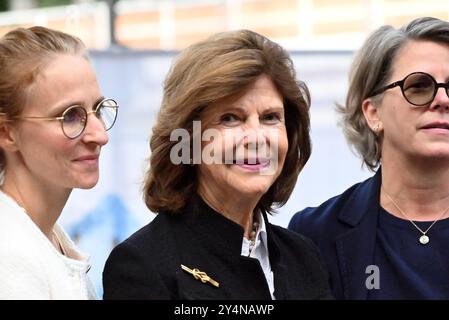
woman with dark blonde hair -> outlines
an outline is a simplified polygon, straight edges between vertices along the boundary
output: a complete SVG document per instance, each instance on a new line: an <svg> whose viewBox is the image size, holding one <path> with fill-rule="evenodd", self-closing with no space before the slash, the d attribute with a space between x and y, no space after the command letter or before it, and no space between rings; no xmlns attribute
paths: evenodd
<svg viewBox="0 0 449 320"><path fill-rule="evenodd" d="M99 177L99 158L101 149L108 141L107 131L114 124L117 113L117 105L114 100L105 98L101 95L95 73L88 59L87 50L80 39L59 31L41 27L15 29L0 38L0 262L0 299L95 299L96 294L87 274L90 267L88 257L79 251L57 222L73 188L89 189L95 186Z"/></svg>
<svg viewBox="0 0 449 320"><path fill-rule="evenodd" d="M309 240L287 230L269 223L266 215L287 201L295 185L297 177L310 155L309 123L309 93L304 83L297 81L293 65L286 51L277 44L258 34L247 30L219 33L191 46L181 53L166 78L162 106L150 140L151 156L144 188L144 199L149 209L158 214L154 220L114 249L106 264L103 276L104 299L317 299L329 297L326 273L321 264L316 250Z"/></svg>
<svg viewBox="0 0 449 320"><path fill-rule="evenodd" d="M356 56L351 69L350 84L345 106L341 108L345 134L368 168L378 171L373 177L348 189L342 194L330 199L317 208L308 208L296 214L288 227L311 237L319 247L330 272L330 282L335 297L341 299L449 299L449 252L447 244L449 237L449 22L429 17L416 19L399 29L387 25L377 29L366 41Z"/></svg>

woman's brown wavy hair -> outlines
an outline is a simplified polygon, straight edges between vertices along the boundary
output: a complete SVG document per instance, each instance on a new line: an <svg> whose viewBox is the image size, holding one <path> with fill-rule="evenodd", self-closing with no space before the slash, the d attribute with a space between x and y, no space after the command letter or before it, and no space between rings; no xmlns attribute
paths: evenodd
<svg viewBox="0 0 449 320"><path fill-rule="evenodd" d="M281 174L259 201L258 208L264 212L273 213L274 205L282 206L288 199L295 186L298 175L310 156L311 146L309 132L310 122L309 118L310 96L305 83L297 80L294 66L286 50L260 34L247 30L238 30L214 35L204 41L195 44L182 51L166 77L162 104L150 140L151 154L149 160L149 168L146 174L143 191L146 205L153 212L167 211L175 213L187 205L197 189L196 166L187 164L174 165L170 159L170 150L178 141L170 141L170 135L174 129L184 128L192 135L193 121L199 119L203 110L221 101L239 96L264 73L269 76L284 99L285 116L289 147Z"/></svg>

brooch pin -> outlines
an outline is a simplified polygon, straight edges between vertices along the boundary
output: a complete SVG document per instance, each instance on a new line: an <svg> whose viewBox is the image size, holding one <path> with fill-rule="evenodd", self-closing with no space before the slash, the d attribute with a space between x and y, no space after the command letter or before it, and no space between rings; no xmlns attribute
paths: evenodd
<svg viewBox="0 0 449 320"><path fill-rule="evenodd" d="M195 268L193 270L181 264L181 268L185 271L193 275L194 278L201 281L203 283L209 282L211 284L216 287L219 287L219 283L208 276L205 272L201 271L200 270Z"/></svg>

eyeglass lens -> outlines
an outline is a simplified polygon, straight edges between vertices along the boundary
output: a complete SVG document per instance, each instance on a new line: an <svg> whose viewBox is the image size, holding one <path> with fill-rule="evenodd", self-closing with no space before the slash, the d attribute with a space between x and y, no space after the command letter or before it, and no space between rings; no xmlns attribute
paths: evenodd
<svg viewBox="0 0 449 320"><path fill-rule="evenodd" d="M87 113L84 107L80 106L73 106L65 111L63 115L62 128L66 136L70 138L75 138L81 134L84 130L86 126L87 120ZM117 113L117 104L111 98L106 100L102 101L95 111L96 116L102 123L106 131L110 129L113 125L115 121Z"/></svg>
<svg viewBox="0 0 449 320"><path fill-rule="evenodd" d="M70 138L74 138L78 136L84 130L85 124L87 117L87 112L83 107L79 106L75 106L66 110L63 116L62 128L66 136Z"/></svg>
<svg viewBox="0 0 449 320"><path fill-rule="evenodd" d="M434 99L437 89L437 83L431 76L424 73L415 73L410 75L404 79L403 88L403 93L408 102L415 105L420 106L425 105L429 103Z"/></svg>
<svg viewBox="0 0 449 320"><path fill-rule="evenodd" d="M115 101L109 99L103 101L96 111L96 114L97 118L101 120L103 124L106 131L110 129L114 124L116 119L117 113L117 108L116 110L117 105Z"/></svg>

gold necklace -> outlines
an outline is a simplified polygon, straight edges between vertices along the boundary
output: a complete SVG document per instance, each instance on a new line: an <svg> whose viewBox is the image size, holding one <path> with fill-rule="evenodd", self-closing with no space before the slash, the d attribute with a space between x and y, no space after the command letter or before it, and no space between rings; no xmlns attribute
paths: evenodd
<svg viewBox="0 0 449 320"><path fill-rule="evenodd" d="M415 228L420 231L422 235L420 236L419 241L422 245L427 245L425 244L429 243L430 239L427 235L427 234L432 227L433 227L435 223L441 219L449 209L449 207L446 208L437 219L433 221L429 227L425 230L423 231L413 220L408 217L405 213L395 202L392 198L385 190L383 186L384 185L381 185L381 189L387 197L398 210L406 219L410 221Z"/></svg>

